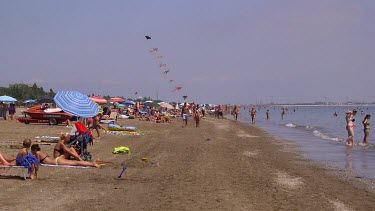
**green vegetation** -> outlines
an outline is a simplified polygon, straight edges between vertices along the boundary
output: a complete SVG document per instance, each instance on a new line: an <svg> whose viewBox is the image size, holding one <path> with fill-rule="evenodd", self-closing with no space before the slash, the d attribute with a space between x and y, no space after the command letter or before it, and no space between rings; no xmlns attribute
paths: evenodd
<svg viewBox="0 0 375 211"><path fill-rule="evenodd" d="M51 88L48 93L44 91L43 87L39 87L35 82L33 85L23 84L10 84L9 87L0 87L0 96L5 95L7 95L17 99L17 100L22 101L29 99L36 99L41 96L47 95L53 98L55 95L54 91Z"/></svg>

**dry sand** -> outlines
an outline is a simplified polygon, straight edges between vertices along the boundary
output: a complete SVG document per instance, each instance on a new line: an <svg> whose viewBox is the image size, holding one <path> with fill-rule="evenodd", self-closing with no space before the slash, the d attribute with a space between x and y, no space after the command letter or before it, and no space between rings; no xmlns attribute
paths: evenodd
<svg viewBox="0 0 375 211"><path fill-rule="evenodd" d="M268 135L263 131L255 127L226 119L216 119L208 116L202 120L200 128L196 128L190 117L188 128L183 128L181 118L173 119L173 124L156 124L134 120L120 120L118 124L136 126L145 135L140 137L105 134L100 141L89 147L89 151L93 154L94 158L112 162L100 169L67 169L48 167L41 167L38 181L23 180L19 177L10 175L19 175L13 168L0 178L0 202L1 210L375 210L375 194L369 181L357 178L341 170L322 167L304 159L291 144ZM5 141L21 141L25 138L33 138L41 135L58 136L60 132L69 131L65 126L27 125L14 121L0 121L1 134L0 139L0 151L8 155L16 156L19 144L5 143ZM131 155L118 155L112 154L113 149L119 146L128 146L131 150ZM53 145L42 146L42 150L52 155ZM121 179L116 178L124 165L128 166ZM148 158L148 163L143 162L140 158Z"/></svg>

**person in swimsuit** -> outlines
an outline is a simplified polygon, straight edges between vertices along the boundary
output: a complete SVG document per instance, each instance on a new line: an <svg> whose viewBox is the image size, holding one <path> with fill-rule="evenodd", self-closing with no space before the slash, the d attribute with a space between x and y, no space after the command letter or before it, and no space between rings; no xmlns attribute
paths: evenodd
<svg viewBox="0 0 375 211"><path fill-rule="evenodd" d="M270 117L270 113L268 109L266 112L266 119L268 120Z"/></svg>
<svg viewBox="0 0 375 211"><path fill-rule="evenodd" d="M233 113L235 121L237 121L238 117L239 109L237 105L235 105L233 109Z"/></svg>
<svg viewBox="0 0 375 211"><path fill-rule="evenodd" d="M355 116L357 112L355 108L353 111L348 110L348 111L345 112L346 114L345 118L347 123L346 128L346 129L348 133L348 137L345 143L348 146L354 146L354 128L355 124L354 121L355 121L354 116Z"/></svg>
<svg viewBox="0 0 375 211"><path fill-rule="evenodd" d="M33 144L31 147L31 151L34 156L38 159L40 164L59 165L79 166L83 166L94 167L98 168L101 167L97 164L90 162L84 161L70 160L66 159L63 157L58 157L53 159L49 157L49 156L42 152L38 144Z"/></svg>
<svg viewBox="0 0 375 211"><path fill-rule="evenodd" d="M6 166L12 166L16 165L11 163L12 162L16 159L15 158L11 158L5 157L0 151L0 163L1 163Z"/></svg>
<svg viewBox="0 0 375 211"><path fill-rule="evenodd" d="M54 149L53 156L55 159L59 157L61 157L65 159L69 159L71 157L79 161L83 161L82 158L81 158L73 147L67 147L66 145L70 140L70 134L68 133L61 133L60 139L58 143L55 145Z"/></svg>
<svg viewBox="0 0 375 211"><path fill-rule="evenodd" d="M185 127L187 126L188 118L188 116L190 113L189 109L186 103L184 103L184 105L182 109L181 116L182 114L182 118L185 123Z"/></svg>
<svg viewBox="0 0 375 211"><path fill-rule="evenodd" d="M370 132L370 124L369 122L371 115L367 114L362 122L364 127L364 137L363 142L364 144L368 144L368 139Z"/></svg>
<svg viewBox="0 0 375 211"><path fill-rule="evenodd" d="M250 111L251 118L252 120L252 124L256 123L255 122L256 114L256 110L253 106L252 109Z"/></svg>

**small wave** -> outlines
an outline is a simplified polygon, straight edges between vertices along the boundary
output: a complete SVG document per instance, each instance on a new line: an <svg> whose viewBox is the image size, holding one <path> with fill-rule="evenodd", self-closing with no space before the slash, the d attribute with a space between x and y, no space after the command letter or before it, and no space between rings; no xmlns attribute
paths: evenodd
<svg viewBox="0 0 375 211"><path fill-rule="evenodd" d="M320 138L328 140L334 141L338 142L343 140L340 140L340 139L336 137L332 137L321 132L317 130L314 130L313 133L314 135Z"/></svg>
<svg viewBox="0 0 375 211"><path fill-rule="evenodd" d="M292 128L294 128L298 126L291 123L289 123L284 126Z"/></svg>

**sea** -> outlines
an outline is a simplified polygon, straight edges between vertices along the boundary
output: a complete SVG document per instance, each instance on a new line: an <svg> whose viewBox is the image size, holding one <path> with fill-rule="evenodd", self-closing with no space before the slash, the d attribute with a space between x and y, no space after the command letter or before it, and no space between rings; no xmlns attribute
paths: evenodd
<svg viewBox="0 0 375 211"><path fill-rule="evenodd" d="M263 129L272 135L288 141L294 142L298 147L300 151L306 158L328 166L340 169L344 169L352 172L359 177L371 179L375 179L375 134L370 130L369 144L365 145L362 143L364 135L362 122L366 114L370 114L372 116L370 120L370 126L375 125L374 121L375 115L375 106L274 106L257 106L257 112L256 121L254 125ZM355 109L359 110L354 120L356 124L355 131L355 138L356 145L353 147L347 147L344 143L348 135L346 130L345 111ZM238 117L239 121L249 124L251 124L250 114L248 108L242 108ZM283 120L281 114L283 108L287 109L286 113ZM270 113L270 119L266 120L266 112L268 109ZM333 114L337 112L337 117Z"/></svg>

